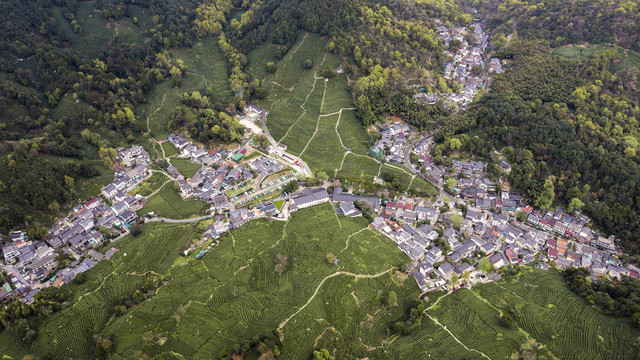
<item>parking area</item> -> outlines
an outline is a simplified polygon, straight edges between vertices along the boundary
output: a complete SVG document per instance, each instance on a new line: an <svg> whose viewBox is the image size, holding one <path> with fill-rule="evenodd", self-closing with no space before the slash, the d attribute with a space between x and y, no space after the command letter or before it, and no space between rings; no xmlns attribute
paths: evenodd
<svg viewBox="0 0 640 360"><path fill-rule="evenodd" d="M250 166L252 167L261 174L268 175L284 169L286 169L284 165L277 161L263 156L249 162Z"/></svg>

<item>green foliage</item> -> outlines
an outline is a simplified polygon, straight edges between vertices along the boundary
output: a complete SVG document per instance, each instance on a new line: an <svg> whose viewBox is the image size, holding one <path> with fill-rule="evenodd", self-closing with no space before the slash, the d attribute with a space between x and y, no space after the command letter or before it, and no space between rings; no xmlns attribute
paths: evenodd
<svg viewBox="0 0 640 360"><path fill-rule="evenodd" d="M289 182L288 182L283 190L285 192L290 194L296 191L299 187L297 183L297 181L293 180Z"/></svg>
<svg viewBox="0 0 640 360"><path fill-rule="evenodd" d="M460 229L463 219L462 215L455 213L457 214L451 214L451 217L450 215L452 226L456 229Z"/></svg>
<svg viewBox="0 0 640 360"><path fill-rule="evenodd" d="M515 64L494 84L500 84L471 107L466 115L451 120L436 134L435 139L443 144L455 134L477 130L467 140L460 135L463 150L485 155L488 149L500 150L511 165L511 170L506 177L515 188L522 191L534 206L550 210L557 199L573 212L582 205L582 211L592 218L595 225L605 232L615 234L623 243L628 251L635 251L637 245L633 234L640 225L640 215L634 199L635 188L629 186L640 178L640 168L636 154L636 145L640 130L635 119L640 118L636 100L627 82L628 74L612 75L610 70L618 55L616 51L603 51L581 62L562 60L558 63L538 42L516 41L513 46ZM550 72L544 68L556 64L558 68ZM549 75L554 71L562 71L563 74Z"/></svg>
<svg viewBox="0 0 640 360"><path fill-rule="evenodd" d="M130 227L130 231L131 235L136 236L140 236L138 235L142 234L142 228L138 223L134 224Z"/></svg>
<svg viewBox="0 0 640 360"><path fill-rule="evenodd" d="M484 257L479 261L478 265L478 269L484 273L486 274L492 271L493 269L491 263L488 258L489 257Z"/></svg>
<svg viewBox="0 0 640 360"><path fill-rule="evenodd" d="M329 64L323 66L320 73L322 77L327 78L331 78L337 75L333 70L331 66L331 65L327 65Z"/></svg>
<svg viewBox="0 0 640 360"><path fill-rule="evenodd" d="M305 70L309 70L309 69L313 68L313 63L311 59L306 59L303 63L303 67Z"/></svg>
<svg viewBox="0 0 640 360"><path fill-rule="evenodd" d="M328 350L323 348L323 349L318 350L313 352L313 360L335 360L335 357L330 354Z"/></svg>
<svg viewBox="0 0 640 360"><path fill-rule="evenodd" d="M626 319L631 319L633 324L640 327L640 323L638 323L638 314L640 314L640 301L637 300L640 293L640 280L626 276L622 276L619 283L615 284L611 279L604 279L601 281L592 281L588 270L581 268L574 268L572 267L565 270L563 274L571 289L577 294L596 306L606 314L608 314Z"/></svg>
<svg viewBox="0 0 640 360"><path fill-rule="evenodd" d="M527 100L533 101L537 100L560 103L568 101L573 90L584 83L583 77L577 66L576 62L559 57L550 55L548 48L542 47L538 50L539 44L534 42L521 40L510 46L516 47L514 60L511 70L496 76L492 84L492 91L501 92L512 92Z"/></svg>
<svg viewBox="0 0 640 360"><path fill-rule="evenodd" d="M504 3L496 1L482 1L478 2L480 13L488 16L488 23L493 24L496 28L495 32L504 32L508 33L517 28L519 37L527 38L546 39L552 42L553 46L557 46L569 43L608 43L617 42L626 47L638 48L639 30L634 26L639 10L637 4L624 0L617 0L609 2L589 1L579 6L560 0L543 1L539 0L529 0L516 3Z"/></svg>
<svg viewBox="0 0 640 360"><path fill-rule="evenodd" d="M234 117L222 111L217 112L207 96L202 96L199 91L195 91L189 94L185 93L182 98L182 102L185 106L176 107L173 112L173 117L169 124L175 128L183 126L187 128L192 138L201 142L211 142L212 140L220 142L232 142L240 140L245 130ZM172 131L176 129L168 129Z"/></svg>

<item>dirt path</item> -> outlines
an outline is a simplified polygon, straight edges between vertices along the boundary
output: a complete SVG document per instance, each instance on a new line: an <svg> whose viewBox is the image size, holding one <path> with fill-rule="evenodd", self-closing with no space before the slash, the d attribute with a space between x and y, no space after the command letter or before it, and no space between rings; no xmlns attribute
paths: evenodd
<svg viewBox="0 0 640 360"><path fill-rule="evenodd" d="M343 158L341 162L340 167L338 170L336 167L334 176L337 177L337 173L338 171L342 171L345 159L346 159L346 156L350 153L345 151Z"/></svg>
<svg viewBox="0 0 640 360"><path fill-rule="evenodd" d="M280 87L285 90L289 91L293 91L295 87L295 85L294 85L289 88L287 88L280 84L275 81L271 80L272 84L273 84Z"/></svg>
<svg viewBox="0 0 640 360"><path fill-rule="evenodd" d="M470 348L463 343L449 330L448 330L446 326L442 324L435 318L429 315L427 311L431 309L435 306L444 298L451 294L451 292L437 299L436 302L424 310L423 314L427 316L438 325L442 328L457 342L467 350L475 352L490 360L492 359L482 352L476 349Z"/></svg>
<svg viewBox="0 0 640 360"><path fill-rule="evenodd" d="M174 181L173 179L168 179L156 190L149 195L144 197L146 199L148 199L152 197L156 194L168 183Z"/></svg>
<svg viewBox="0 0 640 360"><path fill-rule="evenodd" d="M307 110L305 107L306 103L307 103L308 99L315 89L317 82L318 79L322 79L324 78L319 78L317 77L317 73L318 72L314 73L314 80L311 91L306 95L305 100L300 106L300 107L303 111L302 113L296 121L291 125L283 136L282 136L278 142L281 143L284 138L288 135L290 131L301 118L306 114ZM320 65L321 68L326 58L326 52L325 54ZM325 85L325 90L326 88L326 83Z"/></svg>
<svg viewBox="0 0 640 360"><path fill-rule="evenodd" d="M315 137L319 129L320 121L323 115L319 115L316 122L316 127L314 132L309 140L299 155L301 157ZM324 82L324 86L323 95L321 102L321 110L323 105L326 93L327 83L328 82Z"/></svg>
<svg viewBox="0 0 640 360"><path fill-rule="evenodd" d="M369 227L365 227L356 232L351 234L347 237L345 246L340 252L338 255L340 254L344 251L349 247L349 241L351 238L351 237L356 235L365 230L369 229Z"/></svg>
<svg viewBox="0 0 640 360"><path fill-rule="evenodd" d="M352 276L356 278L374 278L379 277L394 269L390 268L386 270L377 274L372 275L366 274L356 274L349 272L343 271L339 271L329 275L324 278L317 287L315 291L306 303L301 307L297 311L291 315L278 326L278 330L282 330L285 325L296 315L307 307L315 297L325 281L331 278L341 275L347 275Z"/></svg>

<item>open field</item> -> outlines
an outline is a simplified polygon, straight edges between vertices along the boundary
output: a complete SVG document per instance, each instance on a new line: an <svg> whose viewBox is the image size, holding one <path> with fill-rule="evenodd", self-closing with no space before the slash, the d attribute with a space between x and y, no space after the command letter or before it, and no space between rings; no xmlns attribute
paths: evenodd
<svg viewBox="0 0 640 360"><path fill-rule="evenodd" d="M74 33L70 22L65 18L60 9L54 8L52 12L53 17L64 33L72 40L74 49L92 58L98 57L103 51L107 49L109 42L117 36L123 41L129 43L141 43L145 38L149 36L149 31L153 25L151 17L150 11L137 6L129 5L128 7L131 18L124 17L114 22L109 22L102 17L99 10L96 10L96 1L85 1L78 3L78 9L76 17L81 30L81 33ZM138 17L138 25L133 23L133 17Z"/></svg>
<svg viewBox="0 0 640 360"><path fill-rule="evenodd" d="M305 33L300 36L287 55L279 61L276 73L268 75L263 82L263 86L267 89L267 98L258 101L258 105L268 110L270 114L267 120L267 125L272 136L277 142L286 135L288 129L304 115L309 113L306 122L313 122L309 127L313 132L320 109L320 105L322 98L322 84L315 79L315 74L318 70L323 58L324 48L324 41L316 34L309 34ZM303 69L303 62L307 59L312 60L314 64L312 69L307 70ZM301 151L306 142L301 139L297 150ZM304 135L307 142L311 134Z"/></svg>
<svg viewBox="0 0 640 360"><path fill-rule="evenodd" d="M355 108L352 96L348 87L348 80L346 75L337 75L327 81L326 86L326 93L321 111L322 114L328 114L337 112L344 108ZM335 59L336 57L332 54L328 54L325 63L329 63L329 59Z"/></svg>
<svg viewBox="0 0 640 360"><path fill-rule="evenodd" d="M248 54L248 64L246 69L246 73L251 76L258 79L262 80L268 75L266 64L269 62L276 62L276 58L275 53L277 50L275 46L270 44L263 44L263 45L252 51Z"/></svg>
<svg viewBox="0 0 640 360"><path fill-rule="evenodd" d="M435 187L418 177L412 178L411 171L399 165L383 165L366 155L371 139L356 116L353 99L348 87L348 79L346 75L337 75L327 81L321 77L317 77L319 68L324 64L339 65L339 59L332 54L324 52L324 39L314 34L305 34L300 36L289 52L278 64L278 69L274 74L266 75L263 86L271 85L266 98L257 103L270 112L266 123L273 138L287 145L287 151L302 158L309 166L313 172L323 171L332 176L337 176L350 180L365 180L372 181L375 176L383 177L403 191L411 189L421 193L436 194ZM313 69L303 70L302 63L307 59L311 59L314 65ZM267 48L259 48L253 58L261 59L260 52L265 52ZM406 171L399 170L400 166Z"/></svg>
<svg viewBox="0 0 640 360"><path fill-rule="evenodd" d="M149 199L147 204L141 209L137 211L139 215L145 214L150 212L154 212L160 217L164 217L176 219L194 217L204 215L206 211L209 207L208 204L202 201L193 199L183 200L174 187L174 185L168 184L159 191L159 192Z"/></svg>
<svg viewBox="0 0 640 360"><path fill-rule="evenodd" d="M365 130L361 121L356 117L355 110L351 111L344 110L341 115L339 123L337 127L337 131L340 135L341 140L345 147L350 148L353 153L365 155L369 148L370 137Z"/></svg>
<svg viewBox="0 0 640 360"><path fill-rule="evenodd" d="M87 113L89 110L93 110L91 106L83 101L76 102L73 98L72 94L69 93L63 96L56 107L52 109L51 114L54 119L60 120L66 117L70 117Z"/></svg>
<svg viewBox="0 0 640 360"><path fill-rule="evenodd" d="M336 218L330 205L323 205L295 212L288 223L262 220L249 223L222 239L221 243L200 261L191 261L187 265L173 268L170 273L172 278L155 297L127 316L124 321L117 320L105 331L115 333L119 353L126 356L140 347L143 333L150 330L156 336L168 338L160 351L174 351L188 357L201 358L246 339L272 330L307 302L323 279L337 271L337 267L326 262L326 253L339 254L350 234L361 230L367 224L360 219ZM360 311L347 290L351 286L367 304L368 311L374 314L381 306L375 305L377 288L398 288L389 275L383 274L379 279L357 280L348 275L339 275L322 284L323 298L319 297L288 322L283 330L285 344L292 343L283 354L284 359L308 358L314 347L317 325L323 325L312 318L316 308L315 303L330 301L326 308L337 311L342 308L347 314L357 314L364 319L367 311ZM381 252L383 257L377 265L382 272L384 266L399 261L395 256L405 256L392 248L391 253ZM288 257L288 266L281 277L274 270L274 257L279 253ZM339 325L343 315L333 311L333 317L326 319ZM351 322L349 327L338 327L337 331L351 332L358 322ZM353 271L378 270L352 263ZM414 284L406 284L406 292L416 295L417 289ZM347 254L340 265L350 266ZM401 316L400 308L390 311L395 316ZM343 305L343 301L352 302L346 309ZM298 331L311 326L314 331ZM364 241L353 236L350 241ZM377 235L378 241L389 241ZM358 333L369 333L365 328Z"/></svg>
<svg viewBox="0 0 640 360"><path fill-rule="evenodd" d="M49 353L53 359L68 358L95 358L93 352L94 346L92 335L100 333L117 315L113 307L122 304L124 298L131 298L149 277L159 280L158 274L166 274L176 257L198 236L193 225L183 225L152 223L143 226L143 233L137 237L126 237L114 244L120 249L110 261L103 261L86 274L86 281L80 285L72 283L63 288L71 294L71 306L51 316L41 325L38 338L32 348L28 348L20 341L14 341L9 331L0 332L0 347L2 353L22 354L33 353Z"/></svg>
<svg viewBox="0 0 640 360"><path fill-rule="evenodd" d="M324 52L324 39L314 34L302 34L286 56L278 64L278 68L275 74L265 75L263 86L269 90L266 99L259 101L259 105L271 112L266 122L272 136L288 146L288 151L303 158L314 172L324 171L332 175L342 168L347 148L363 157L348 156L350 161L358 165L345 168L346 175L357 177L360 173L357 169L367 167L369 162L376 163L365 157L370 138L355 115L353 99L348 88L346 75L338 75L326 81L317 74L322 64L339 65L339 59L335 56ZM248 57L255 59L249 66L259 67L268 48L261 47ZM305 71L301 64L307 59L312 60L314 67ZM369 179L376 175L378 171L377 166L375 172L371 169Z"/></svg>
<svg viewBox="0 0 640 360"><path fill-rule="evenodd" d="M190 162L190 160L185 158L174 158L170 160L172 165L176 167L181 174L186 178L190 178L196 174L197 170L201 168L200 164Z"/></svg>
<svg viewBox="0 0 640 360"><path fill-rule="evenodd" d="M596 52L610 49L613 46L604 44L602 45L594 45L587 47L582 46L578 45L569 45L561 47L554 49L552 53L556 55L580 60L592 57Z"/></svg>
<svg viewBox="0 0 640 360"><path fill-rule="evenodd" d="M164 153L166 157L169 157L178 154L178 151L172 143L168 141L165 141L161 143L162 148L164 149Z"/></svg>
<svg viewBox="0 0 640 360"><path fill-rule="evenodd" d="M346 156L342 165L337 173L337 176L349 180L356 180L373 179L373 177L378 175L381 165L372 158L365 155L357 155L353 153L346 154Z"/></svg>
<svg viewBox="0 0 640 360"><path fill-rule="evenodd" d="M304 148L301 157L309 165L311 169L324 171L328 174L333 174L336 168L338 168L343 157L345 149L341 145L335 129L336 124L341 114L334 115L323 116L318 119L317 127L317 131L314 129L312 137Z"/></svg>
<svg viewBox="0 0 640 360"><path fill-rule="evenodd" d="M595 45L587 47L582 46L570 45L557 48L552 52L552 54L569 58L581 60L592 57L597 51L601 51L610 49L614 46L603 44L605 45ZM632 50L628 50L615 46L617 53L620 58L620 60L611 67L612 72L616 72L625 66L629 66L636 69L636 71L640 71L640 54Z"/></svg>
<svg viewBox="0 0 640 360"><path fill-rule="evenodd" d="M134 195L138 194L144 196L148 196L158 189L170 179L164 173L154 172L151 176L143 182L139 184L130 191L130 195ZM170 186L170 182L165 185Z"/></svg>
<svg viewBox="0 0 640 360"><path fill-rule="evenodd" d="M506 358L519 351L526 350L542 358L579 359L632 359L638 354L634 344L640 332L625 320L604 315L569 290L557 270L547 271L530 268L515 276L508 276L503 281L477 285L472 291L461 289L445 297L427 313L442 324L465 346L478 352L469 352L450 335L443 337L442 327L427 318L419 329L393 343L390 351L396 358L409 359L419 359L429 355L436 358L483 358L479 351L492 359ZM500 315L507 312L513 315L517 328L507 328L500 323Z"/></svg>
<svg viewBox="0 0 640 360"><path fill-rule="evenodd" d="M180 106L182 97L185 92L199 91L203 95L209 96L214 101L223 101L232 96L229 88L227 63L217 44L218 37L202 38L193 48L182 48L171 51L171 57L183 60L187 68L183 75L181 86L176 88L172 87L168 79L154 86L147 98L147 103L138 106L135 112L138 117L148 121L152 136L159 140L165 138L170 134L167 127L170 116L176 106Z"/></svg>
<svg viewBox="0 0 640 360"><path fill-rule="evenodd" d="M419 291L412 281L400 286L386 267L399 262L409 262L389 240L366 229L366 221L335 216L333 207L326 204L295 212L289 222L260 220L251 222L221 239L221 243L201 260L176 261L191 242L199 238L195 225L183 225L152 223L143 226L143 234L137 237L128 236L113 244L121 249L112 259L101 263L87 274L85 284L65 286L72 292L73 303L69 308L50 317L43 326L35 347L31 349L22 349L20 343L2 349L13 354L25 354L31 350L48 349L55 358L75 357L92 358L93 334L113 335L117 354L123 358L132 358L141 353L151 356L173 352L192 358L209 358L221 349L276 329L281 324L284 337L283 359L308 358L318 341L329 343L337 340L328 332L324 338L317 338L329 322L344 339L338 342L347 351L352 340L362 337L367 345L378 346L387 333L387 326L394 320L403 316L403 306L386 309L377 299L378 291L396 291L401 299L416 297ZM148 278L162 277L162 285L155 295L120 316L114 314L113 308L123 296L129 294ZM326 253L339 254L348 246L342 254L341 270L361 271L363 278L337 273L338 267L327 262ZM374 265L350 260L357 258L367 258L368 254L358 254L363 246L382 246ZM274 257L279 253L289 258L284 273L279 276L274 270ZM0 336L0 345L11 340L10 332L5 331ZM155 346L142 339L150 337L163 340ZM321 313L326 319L319 322L314 318ZM372 325L360 327L364 321Z"/></svg>

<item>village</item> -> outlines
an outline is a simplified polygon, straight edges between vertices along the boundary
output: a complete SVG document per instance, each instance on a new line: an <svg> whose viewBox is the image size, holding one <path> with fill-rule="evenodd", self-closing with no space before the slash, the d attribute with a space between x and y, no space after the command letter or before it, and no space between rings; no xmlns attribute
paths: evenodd
<svg viewBox="0 0 640 360"><path fill-rule="evenodd" d="M401 195L391 198L386 194L355 195L352 188L335 180L318 187L305 187L306 164L286 152L286 146L279 144L269 146L266 152L254 147L251 128L241 145L234 150L208 150L175 133L166 139L179 151L178 156L200 166L195 175L185 178L173 165L168 165L165 174L177 184L179 193L185 199L194 198L210 203L209 214L193 220L212 219L200 241L185 250L185 256L190 253L197 259L213 249L222 236L252 220L262 218L285 221L297 210L324 203L331 203L340 215L354 217L368 215L372 220L370 227L388 237L412 261L405 270L411 274L422 291L445 290L500 279L497 270L506 265L531 264L541 268L579 266L589 269L594 279L601 275L638 277L640 269L622 264L618 257L614 238L602 236L588 226L589 220L585 215L567 213L559 208L552 212L544 212L527 205L520 194L500 190L500 185L488 178L485 162L452 160L449 166L435 164L430 153L434 145L432 136L422 137L405 123L398 121L379 127L381 138L369 151L371 156L405 165L440 188L440 196L429 199ZM4 271L10 275L12 284L6 283L0 288L0 301L16 296L29 304L37 291L48 286L62 286L104 259L109 259L119 249L103 245L124 237L134 223L171 220L156 217L154 213L138 214L147 197L130 194L131 190L159 170L150 169L152 163L149 154L139 145L127 149L119 148L114 181L101 189L101 196L78 205L65 217L57 221L43 240L31 240L23 231L9 233L11 242L3 247ZM267 113L251 104L241 116L260 121ZM490 154L504 172L510 171L510 166L498 152ZM300 190L288 193L282 191L290 181L302 185ZM56 259L61 255L69 258L68 267ZM418 158L417 164L409 161L411 154ZM104 253L96 251L97 246L106 249Z"/></svg>
<svg viewBox="0 0 640 360"><path fill-rule="evenodd" d="M90 269L99 261L110 258L118 249L114 247L107 249L104 254L94 250L110 238L115 239L128 233L128 229L139 220L136 211L142 207L144 199L140 195L132 196L128 192L151 176L149 168L151 161L148 153L141 146L133 146L128 149L118 148L118 164L115 169L114 181L101 189L101 197L96 197L76 206L67 216L59 220L49 229L48 234L43 240L30 240L24 231L15 231L9 234L11 242L2 248L5 265L0 268L11 276L12 284L5 283L0 290L0 301L18 294L25 303L33 302L33 295L43 287L52 286L58 287L73 280L76 276ZM69 258L69 263L66 267L58 260L61 256Z"/></svg>
<svg viewBox="0 0 640 360"><path fill-rule="evenodd" d="M165 171L151 169L152 161L147 151L137 144L128 149L118 148L113 182L103 187L100 195L75 206L67 216L56 221L43 240L29 239L25 231L15 231L9 234L9 243L3 246L2 253L4 264L0 266L11 278L11 283L0 284L0 301L16 296L27 303L32 302L34 294L44 287L51 286L59 287L71 281L78 275L92 268L99 261L110 258L119 249L112 247L102 253L95 250L128 235L132 225L146 221L164 221L151 213L138 215L137 211L143 208L149 196L133 195L134 188L150 178L153 172L161 172L175 182L183 199L195 198L211 204L207 218L214 218L215 223L206 230L203 240L214 239L254 218L268 216L281 216L272 202L258 202L263 198L277 196L287 183L306 174L298 159L286 153L286 146L270 146L266 153L253 146L253 130L248 126L244 144L232 152L224 149L208 151L179 135L172 135L167 139L179 152L178 156L201 166L194 176L186 178L172 165L167 166ZM268 114L255 105L248 105L243 114L237 116L241 120L246 116L256 122ZM254 158L240 164L246 154ZM68 266L63 265L62 258L68 259ZM235 208L244 205L248 208Z"/></svg>
<svg viewBox="0 0 640 360"><path fill-rule="evenodd" d="M449 49L444 52L451 59L445 64L444 79L454 84L452 89L439 85L437 90L417 93L413 97L416 102L424 104L434 104L440 100L447 106L458 109L465 109L476 97L479 90L489 88L490 83L489 73L503 73L500 60L496 58L487 59L487 47L490 39L483 29L481 22L476 19L470 28L461 27L449 28L444 25L438 25L437 32L438 36Z"/></svg>

